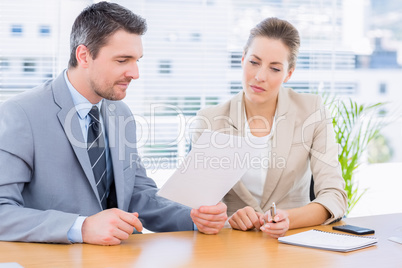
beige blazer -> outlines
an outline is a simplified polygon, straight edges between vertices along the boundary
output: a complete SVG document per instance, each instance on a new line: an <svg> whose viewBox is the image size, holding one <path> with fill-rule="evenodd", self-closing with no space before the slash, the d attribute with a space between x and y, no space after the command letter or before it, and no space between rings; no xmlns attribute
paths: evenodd
<svg viewBox="0 0 402 268"><path fill-rule="evenodd" d="M260 205L240 180L225 196L222 201L228 206L228 216L248 205L260 212L267 212L274 201L279 209L287 209L301 207L311 202L309 194L312 173L314 178L314 191L316 198L313 202L321 204L330 212L331 216L324 224L328 224L343 217L347 208L347 196L344 190L345 184L341 174L341 169L338 159L338 150L339 146L335 141L332 119L328 111L324 108L320 96L312 94L301 94L283 87L279 92L275 127L272 139L272 149L269 158L269 166L262 197ZM222 104L200 110L192 127L192 141L196 142L204 130L208 129L232 135L245 136L245 118L243 92L240 92L230 100Z"/></svg>

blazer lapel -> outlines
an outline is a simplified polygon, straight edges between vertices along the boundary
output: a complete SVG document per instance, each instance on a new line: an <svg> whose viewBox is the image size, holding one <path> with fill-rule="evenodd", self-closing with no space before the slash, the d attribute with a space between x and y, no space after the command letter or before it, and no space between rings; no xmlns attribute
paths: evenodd
<svg viewBox="0 0 402 268"><path fill-rule="evenodd" d="M295 117L294 113L290 111L289 105L290 101L286 88L281 88L279 93L278 100L276 127L273 137L272 142L270 159L270 163L264 187L263 196L261 202L261 206L264 211L268 210L271 204L267 203L278 183L283 171L284 166L291 163L287 163L288 156L291 148L294 132Z"/></svg>
<svg viewBox="0 0 402 268"><path fill-rule="evenodd" d="M96 196L99 198L93 173L87 151L87 148L82 132L79 122L78 115L68 88L64 79L64 71L53 81L52 87L54 98L55 103L61 108L57 115L76 156Z"/></svg>
<svg viewBox="0 0 402 268"><path fill-rule="evenodd" d="M126 209L124 199L124 193L125 189L124 185L123 162L119 160L119 134L117 130L116 121L117 117L114 111L114 104L111 104L105 99L101 110L104 122L105 130L108 138L110 155L112 163L113 172L118 208L122 209Z"/></svg>
<svg viewBox="0 0 402 268"><path fill-rule="evenodd" d="M239 136L244 136L244 126L245 122L244 111L243 91L242 91L236 95L230 102L229 119L227 122L229 128L232 128L234 135Z"/></svg>

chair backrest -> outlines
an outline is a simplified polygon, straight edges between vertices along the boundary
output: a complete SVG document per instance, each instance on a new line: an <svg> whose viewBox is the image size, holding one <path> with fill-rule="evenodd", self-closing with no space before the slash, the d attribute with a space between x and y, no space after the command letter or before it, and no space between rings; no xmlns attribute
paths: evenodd
<svg viewBox="0 0 402 268"><path fill-rule="evenodd" d="M312 201L316 198L314 192L314 184L313 175L311 175L310 191L310 201Z"/></svg>

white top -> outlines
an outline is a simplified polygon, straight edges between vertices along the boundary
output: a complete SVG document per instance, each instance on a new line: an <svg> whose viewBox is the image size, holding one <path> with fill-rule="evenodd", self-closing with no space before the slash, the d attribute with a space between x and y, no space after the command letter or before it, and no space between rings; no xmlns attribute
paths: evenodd
<svg viewBox="0 0 402 268"><path fill-rule="evenodd" d="M265 182L269 167L271 152L271 144L272 138L276 125L276 111L275 114L274 119L270 133L266 136L262 137L257 137L252 134L247 120L245 120L245 136L250 143L254 145L255 149L259 151L260 159L250 159L248 163L249 168L246 172L242 177L241 180L260 205L262 197Z"/></svg>

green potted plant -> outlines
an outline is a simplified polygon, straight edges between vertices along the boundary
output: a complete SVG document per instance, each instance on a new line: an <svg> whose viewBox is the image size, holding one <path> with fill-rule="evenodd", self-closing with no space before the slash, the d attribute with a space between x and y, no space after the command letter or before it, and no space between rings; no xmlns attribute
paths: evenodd
<svg viewBox="0 0 402 268"><path fill-rule="evenodd" d="M337 99L336 102L334 96L331 100L328 96L323 98L332 115L332 121L335 133L336 140L340 145L339 161L341 165L342 175L345 181L345 188L348 198L348 208L346 214L347 216L367 190L359 191L358 183L354 180L354 174L356 170L363 162L362 155L367 149L370 142L374 139L379 136L381 129L385 126L385 122L384 118L380 116L382 109L385 104L380 102L373 104L359 104L350 98L346 99Z"/></svg>

